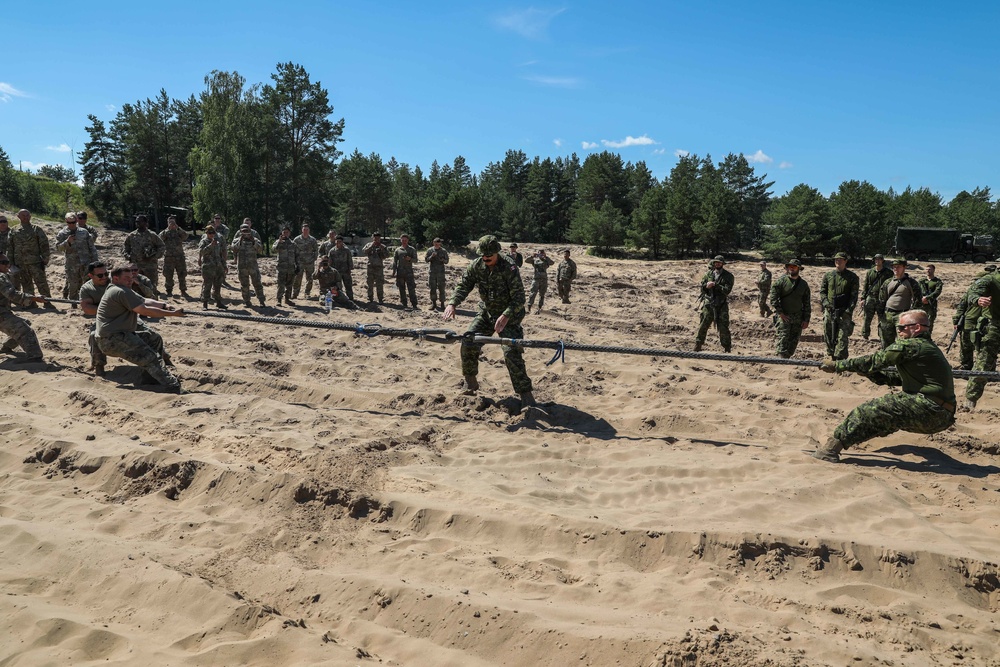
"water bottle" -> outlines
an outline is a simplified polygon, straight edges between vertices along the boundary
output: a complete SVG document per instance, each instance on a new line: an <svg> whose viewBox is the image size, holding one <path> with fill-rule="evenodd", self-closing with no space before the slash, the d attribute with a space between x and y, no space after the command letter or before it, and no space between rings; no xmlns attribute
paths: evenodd
<svg viewBox="0 0 1000 667"><path fill-rule="evenodd" d="M326 313L330 313L332 309L333 299L332 290L328 290L324 300L325 304Z"/></svg>

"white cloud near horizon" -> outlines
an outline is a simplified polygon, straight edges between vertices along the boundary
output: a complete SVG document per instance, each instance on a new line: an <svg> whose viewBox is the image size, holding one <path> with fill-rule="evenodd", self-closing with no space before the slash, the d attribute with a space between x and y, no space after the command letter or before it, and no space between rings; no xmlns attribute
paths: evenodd
<svg viewBox="0 0 1000 667"><path fill-rule="evenodd" d="M30 171L36 171L42 167L46 166L50 163L41 162L43 163L36 163L29 161L25 160L21 160L16 163L21 168Z"/></svg>
<svg viewBox="0 0 1000 667"><path fill-rule="evenodd" d="M540 39L545 37L550 23L560 14L564 12L566 8L556 9L537 9L530 6L528 9L510 12L502 15L495 16L493 21L496 26L505 30L509 30L529 39Z"/></svg>
<svg viewBox="0 0 1000 667"><path fill-rule="evenodd" d="M521 78L527 81L538 84L547 86L567 88L574 88L580 86L581 80L575 77L557 77L541 75L528 75Z"/></svg>
<svg viewBox="0 0 1000 667"><path fill-rule="evenodd" d="M114 112L117 110L117 106L113 104L106 104L105 107L109 112Z"/></svg>
<svg viewBox="0 0 1000 667"><path fill-rule="evenodd" d="M619 148L635 146L650 145L654 145L659 143L644 134L638 137L627 136L624 140L618 141L611 141L602 139L601 142L604 146L612 148Z"/></svg>
<svg viewBox="0 0 1000 667"><path fill-rule="evenodd" d="M46 149L51 151L69 153L72 149L67 143L63 143L57 146L47 146Z"/></svg>
<svg viewBox="0 0 1000 667"><path fill-rule="evenodd" d="M587 150L599 147L597 146L599 145L595 142L591 142L583 141L582 144L582 148L586 150Z"/></svg>
<svg viewBox="0 0 1000 667"><path fill-rule="evenodd" d="M561 147L563 144L563 140L558 138L553 140L554 145L557 147Z"/></svg>
<svg viewBox="0 0 1000 667"><path fill-rule="evenodd" d="M791 163L786 161L782 161L779 165L779 169L787 169L792 167L794 165Z"/></svg>
<svg viewBox="0 0 1000 667"><path fill-rule="evenodd" d="M0 102L10 102L13 97L28 97L27 93L24 92L5 82L0 82Z"/></svg>
<svg viewBox="0 0 1000 667"><path fill-rule="evenodd" d="M765 164L769 164L773 162L773 158L765 154L762 150L758 150L757 152L752 155L748 155L744 154L744 156L749 162L754 163Z"/></svg>
<svg viewBox="0 0 1000 667"><path fill-rule="evenodd" d="M674 155L679 158L686 157L690 154L690 152L686 150L682 149L675 149L674 151Z"/></svg>
<svg viewBox="0 0 1000 667"><path fill-rule="evenodd" d="M663 155L665 154L667 149L665 148L661 148L659 149L655 149L652 151L654 155Z"/></svg>

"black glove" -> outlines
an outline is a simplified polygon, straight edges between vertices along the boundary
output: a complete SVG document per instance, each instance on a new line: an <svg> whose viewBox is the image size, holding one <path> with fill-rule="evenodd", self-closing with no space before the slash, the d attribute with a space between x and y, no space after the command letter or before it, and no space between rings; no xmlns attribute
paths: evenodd
<svg viewBox="0 0 1000 667"><path fill-rule="evenodd" d="M829 373L833 373L837 372L836 361L831 358L827 358L821 363L820 368L823 372Z"/></svg>

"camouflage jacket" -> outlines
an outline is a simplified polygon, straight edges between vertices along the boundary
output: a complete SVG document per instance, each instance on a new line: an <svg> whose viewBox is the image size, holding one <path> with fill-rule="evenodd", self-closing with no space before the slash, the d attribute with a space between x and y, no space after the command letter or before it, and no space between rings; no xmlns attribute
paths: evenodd
<svg viewBox="0 0 1000 667"><path fill-rule="evenodd" d="M319 242L316 237L310 236L307 239L300 234L292 240L295 249L296 257L296 261L299 267L303 267L315 264L318 258Z"/></svg>
<svg viewBox="0 0 1000 667"><path fill-rule="evenodd" d="M23 266L41 264L47 265L50 259L50 248L48 238L44 230L37 226L29 224L25 226L20 225L10 230L8 244L8 256L12 265Z"/></svg>
<svg viewBox="0 0 1000 667"><path fill-rule="evenodd" d="M275 255L277 259L277 271L297 271L299 265L296 260L297 256L297 250L293 240L290 238L279 238L272 247L272 251Z"/></svg>
<svg viewBox="0 0 1000 667"><path fill-rule="evenodd" d="M769 297L769 301L776 314L784 314L792 317L799 316L804 323L810 321L811 317L810 289L805 280L800 277L794 281L787 274L780 277L772 286Z"/></svg>
<svg viewBox="0 0 1000 667"><path fill-rule="evenodd" d="M830 271L825 274L821 283L820 294L821 307L825 310L838 310L849 313L854 312L859 296L859 280L856 274L846 269L842 272L837 270Z"/></svg>
<svg viewBox="0 0 1000 667"><path fill-rule="evenodd" d="M971 297L977 300L981 297L991 297L992 301L988 311L991 322L991 326L995 327L1000 326L1000 276L994 273L992 273L976 281L969 291Z"/></svg>
<svg viewBox="0 0 1000 667"><path fill-rule="evenodd" d="M723 304L727 303L728 297L734 286L734 274L723 268L717 271L711 267L703 276L700 283L701 290L700 295L701 299L715 305ZM707 283L715 281L713 288L707 288Z"/></svg>
<svg viewBox="0 0 1000 667"><path fill-rule="evenodd" d="M865 280L863 285L861 298L864 300L873 299L877 299L882 285L893 278L893 271L887 266L884 265L881 271L873 267L866 272Z"/></svg>
<svg viewBox="0 0 1000 667"><path fill-rule="evenodd" d="M384 260L389 257L388 247L383 244L375 245L373 241L363 247L363 252L368 258L368 262L370 266L384 266Z"/></svg>
<svg viewBox="0 0 1000 667"><path fill-rule="evenodd" d="M868 355L837 361L836 366L837 370L855 372L868 376L880 384L901 384L903 392L911 394L920 393L936 397L947 402L955 402L954 383L951 366L939 348L925 335L905 339L900 338L884 350ZM899 378L881 372L889 366L895 366Z"/></svg>
<svg viewBox="0 0 1000 667"><path fill-rule="evenodd" d="M922 297L928 298L929 305L936 306L943 289L943 282L940 278L936 277L932 279L925 278L918 281L922 291Z"/></svg>
<svg viewBox="0 0 1000 667"><path fill-rule="evenodd" d="M8 273L0 273L0 314L11 313L11 304L15 304L19 306L26 307L32 304L33 300L23 293L15 288Z"/></svg>
<svg viewBox="0 0 1000 667"><path fill-rule="evenodd" d="M341 274L350 276L353 266L353 255L350 249L346 247L339 249L334 247L329 251L328 256L331 263L331 267L337 269Z"/></svg>
<svg viewBox="0 0 1000 667"><path fill-rule="evenodd" d="M547 257L535 256L530 259L534 271L533 280L541 282L546 282L548 277L547 272L548 267L552 266L554 262L551 258Z"/></svg>
<svg viewBox="0 0 1000 667"><path fill-rule="evenodd" d="M85 266L99 259L92 235L85 229L77 229L73 231L67 228L59 231L56 238L57 249L66 255L66 266Z"/></svg>
<svg viewBox="0 0 1000 667"><path fill-rule="evenodd" d="M164 257L175 259L182 259L184 256L183 243L189 236L188 232L178 227L176 230L166 229L159 233L159 237L164 245Z"/></svg>
<svg viewBox="0 0 1000 667"><path fill-rule="evenodd" d="M129 261L137 263L150 263L164 256L164 242L153 232L148 229L142 232L137 229L126 236L123 247L123 254Z"/></svg>
<svg viewBox="0 0 1000 667"><path fill-rule="evenodd" d="M487 315L494 318L505 315L509 318L523 315L525 310L525 293L518 269L513 259L501 253L494 267L489 267L484 264L482 257L477 258L469 265L456 287L448 304L458 306L467 298L473 288L477 287L482 300L479 306Z"/></svg>
<svg viewBox="0 0 1000 667"><path fill-rule="evenodd" d="M159 300L160 296L158 292L154 287L150 279L142 274L138 273L133 275L133 281L131 288L134 292L146 298Z"/></svg>
<svg viewBox="0 0 1000 667"><path fill-rule="evenodd" d="M756 285L761 292L769 293L772 283L772 272L766 269L762 269L756 281Z"/></svg>
<svg viewBox="0 0 1000 667"><path fill-rule="evenodd" d="M577 266L574 260L570 259L564 259L559 263L557 270L557 281L575 280L577 276Z"/></svg>
<svg viewBox="0 0 1000 667"><path fill-rule="evenodd" d="M258 269L257 257L263 251L263 247L260 241L252 236L245 240L239 234L233 241L231 246L234 256L238 268L253 270Z"/></svg>
<svg viewBox="0 0 1000 667"><path fill-rule="evenodd" d="M8 252L9 239L10 231L0 234L0 254L6 255Z"/></svg>
<svg viewBox="0 0 1000 667"><path fill-rule="evenodd" d="M221 269L225 269L226 259L226 245L217 241L213 247L212 240L207 236L203 236L198 246L199 264L203 269L208 267Z"/></svg>
<svg viewBox="0 0 1000 667"><path fill-rule="evenodd" d="M438 248L430 247L425 254L425 262L429 264L431 273L439 274L443 274L445 270L445 265L448 264L450 259L448 251L443 248Z"/></svg>
<svg viewBox="0 0 1000 667"><path fill-rule="evenodd" d="M413 265L418 262L418 256L416 250L411 246L404 247L400 246L394 251L393 258L392 272L397 275L402 276L412 276L414 271Z"/></svg>
<svg viewBox="0 0 1000 667"><path fill-rule="evenodd" d="M339 294L344 292L343 282L340 274L335 268L319 269L314 275L318 283L320 295L325 295L330 289L335 288Z"/></svg>

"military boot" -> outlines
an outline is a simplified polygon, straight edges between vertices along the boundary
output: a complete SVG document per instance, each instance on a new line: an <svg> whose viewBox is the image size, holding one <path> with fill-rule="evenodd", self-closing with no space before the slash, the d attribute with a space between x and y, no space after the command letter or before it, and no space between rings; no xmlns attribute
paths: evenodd
<svg viewBox="0 0 1000 667"><path fill-rule="evenodd" d="M537 403L534 398L533 393L530 391L520 393L521 407L522 411L529 408L537 407Z"/></svg>
<svg viewBox="0 0 1000 667"><path fill-rule="evenodd" d="M812 455L813 457L827 462L836 463L840 462L840 453L844 448L843 443L834 437L830 437L824 446L816 450Z"/></svg>
<svg viewBox="0 0 1000 667"><path fill-rule="evenodd" d="M699 352L701 351L703 346L703 342L701 341L696 341L694 349L695 352Z"/></svg>
<svg viewBox="0 0 1000 667"><path fill-rule="evenodd" d="M965 399L961 405L963 411L970 412L974 411L977 405L977 401L969 399Z"/></svg>
<svg viewBox="0 0 1000 667"><path fill-rule="evenodd" d="M479 388L478 378L474 375L464 375L465 388L462 394L469 395L475 395Z"/></svg>

